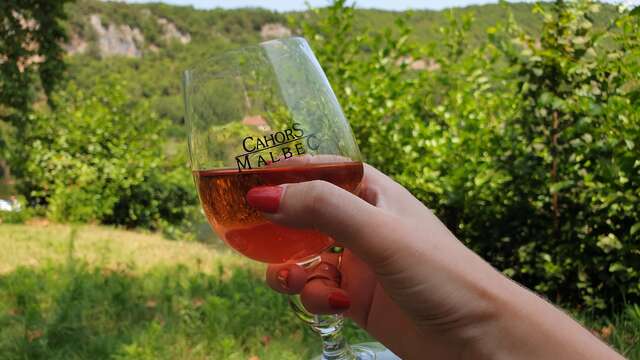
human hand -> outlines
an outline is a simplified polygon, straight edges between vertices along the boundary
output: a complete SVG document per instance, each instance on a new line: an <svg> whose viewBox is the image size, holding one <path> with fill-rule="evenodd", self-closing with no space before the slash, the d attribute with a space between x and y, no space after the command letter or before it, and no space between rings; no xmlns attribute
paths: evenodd
<svg viewBox="0 0 640 360"><path fill-rule="evenodd" d="M551 355L566 358L583 358L616 355L561 312L503 276L460 242L428 209L401 186L370 166L366 166L362 187L358 197L329 183L319 181L282 185L279 190L255 188L247 196L249 203L263 211L271 221L291 227L315 228L331 236L346 248L339 265L337 254L323 254L326 269L314 269L309 273L296 264L271 265L267 272L267 283L276 290L288 294L299 293L306 308L315 313L343 312L402 358L479 358L510 357L543 358ZM260 202L254 199L274 195L279 206L260 209ZM318 271L324 272L322 277L313 276ZM333 268L340 266L341 277ZM548 329L552 323L557 329Z"/></svg>

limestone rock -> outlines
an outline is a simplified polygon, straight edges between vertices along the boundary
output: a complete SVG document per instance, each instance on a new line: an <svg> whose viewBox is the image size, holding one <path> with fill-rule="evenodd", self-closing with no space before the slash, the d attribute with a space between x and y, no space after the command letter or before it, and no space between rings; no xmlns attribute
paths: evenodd
<svg viewBox="0 0 640 360"><path fill-rule="evenodd" d="M69 37L69 42L62 45L65 51L71 55L78 54L84 54L88 48L88 44L85 40L80 37L75 33L71 33Z"/></svg>
<svg viewBox="0 0 640 360"><path fill-rule="evenodd" d="M163 31L163 37L167 43L175 39L182 44L187 44L191 42L191 37L189 33L184 33L177 29L176 25L168 20L164 18L158 18L157 22L161 27Z"/></svg>
<svg viewBox="0 0 640 360"><path fill-rule="evenodd" d="M102 56L120 55L130 57L139 57L143 54L140 48L144 45L144 37L138 28L132 28L127 25L121 25L109 24L107 28L101 23L100 15L93 13L90 17L90 23L98 37L98 47Z"/></svg>
<svg viewBox="0 0 640 360"><path fill-rule="evenodd" d="M283 25L279 23L267 23L262 26L261 31L261 36L263 40L267 40L271 39L280 38L291 36L291 30Z"/></svg>

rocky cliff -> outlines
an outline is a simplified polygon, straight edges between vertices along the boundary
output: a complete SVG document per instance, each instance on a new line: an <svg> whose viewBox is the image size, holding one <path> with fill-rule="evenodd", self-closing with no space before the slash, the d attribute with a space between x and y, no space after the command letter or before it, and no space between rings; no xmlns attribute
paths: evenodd
<svg viewBox="0 0 640 360"><path fill-rule="evenodd" d="M137 21L129 21L129 24L109 20L114 16L109 16L108 12L82 14L70 29L68 42L63 46L69 54L84 54L90 52L101 57L117 56L132 57L140 57L149 52L158 52L161 48L173 43L185 45L192 41L192 34L185 30L181 29L169 19L153 13L148 9L136 10ZM292 31L280 22L264 22L255 30L263 40L267 40L284 37L291 36ZM152 37L140 27L153 31Z"/></svg>
<svg viewBox="0 0 640 360"><path fill-rule="evenodd" d="M81 36L75 31L71 31L69 38L69 42L64 46L67 52L71 54L81 54L85 53L90 49L90 45L93 43L101 57L115 56L136 57L141 57L147 51L156 52L160 44L156 44L145 41L145 37L142 31L137 27L124 24L120 24L110 23L104 20L100 14L89 14L87 19L89 31L87 35ZM176 25L167 19L158 17L156 21L162 32L161 37L164 45L176 41L182 44L187 44L191 42L191 35L178 29Z"/></svg>

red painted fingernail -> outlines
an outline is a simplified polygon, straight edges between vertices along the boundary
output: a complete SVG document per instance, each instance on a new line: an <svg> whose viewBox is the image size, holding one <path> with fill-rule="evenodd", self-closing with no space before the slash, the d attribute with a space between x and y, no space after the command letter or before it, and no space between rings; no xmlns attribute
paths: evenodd
<svg viewBox="0 0 640 360"><path fill-rule="evenodd" d="M289 269L282 269L277 272L277 276L276 277L281 287L285 288L283 289L288 289L288 281Z"/></svg>
<svg viewBox="0 0 640 360"><path fill-rule="evenodd" d="M333 309L340 310L345 310L349 308L350 306L350 300L347 296L340 292L333 292L328 296L328 300L329 304Z"/></svg>
<svg viewBox="0 0 640 360"><path fill-rule="evenodd" d="M246 198L249 205L260 211L268 213L277 213L279 206L283 188L279 186L261 186L253 188L247 193Z"/></svg>

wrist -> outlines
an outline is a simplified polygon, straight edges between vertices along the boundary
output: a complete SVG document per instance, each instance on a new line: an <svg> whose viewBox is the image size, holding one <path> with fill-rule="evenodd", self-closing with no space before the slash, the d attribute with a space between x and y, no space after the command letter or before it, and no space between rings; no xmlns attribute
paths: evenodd
<svg viewBox="0 0 640 360"><path fill-rule="evenodd" d="M492 267L490 273L486 275L487 282L476 288L473 309L464 325L455 330L453 334L454 341L460 344L458 357L462 359L498 359L503 358L502 354L508 354L508 351L502 350L505 346L505 336L508 336L507 326L516 316L517 312L513 305L521 295L522 288L505 277Z"/></svg>
<svg viewBox="0 0 640 360"><path fill-rule="evenodd" d="M462 358L475 359L532 359L551 358L574 359L616 359L623 358L561 310L519 284L498 273L502 279L502 283L490 296L484 316L470 326L463 335L466 351Z"/></svg>

